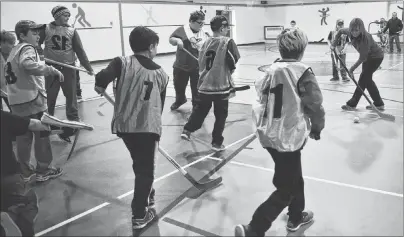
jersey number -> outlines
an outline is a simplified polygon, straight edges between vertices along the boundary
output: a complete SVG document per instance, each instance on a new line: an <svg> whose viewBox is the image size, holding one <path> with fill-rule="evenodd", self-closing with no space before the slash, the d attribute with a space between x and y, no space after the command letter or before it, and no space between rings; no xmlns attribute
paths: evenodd
<svg viewBox="0 0 404 237"><path fill-rule="evenodd" d="M206 59L206 70L208 70L208 71L212 68L213 64L216 54L216 53L217 52L213 51L209 50L211 51L207 51L206 55L205 53Z"/></svg>
<svg viewBox="0 0 404 237"><path fill-rule="evenodd" d="M52 38L51 37L54 47L53 45L52 49L57 50L66 50L66 45L69 39L66 37L65 36L53 35Z"/></svg>
<svg viewBox="0 0 404 237"><path fill-rule="evenodd" d="M273 93L275 97L274 102L274 109L273 118L281 118L281 115L283 103L283 84L279 84L275 87L270 89L268 94L268 89L265 94L269 95L269 93ZM266 106L264 114L264 117L268 116L267 115L267 106Z"/></svg>
<svg viewBox="0 0 404 237"><path fill-rule="evenodd" d="M15 84L17 80L17 78L13 71L12 70L11 64L10 62L6 62L8 63L6 64L4 69L5 71L5 77L7 84Z"/></svg>
<svg viewBox="0 0 404 237"><path fill-rule="evenodd" d="M147 101L151 98L150 97L153 87L153 83L149 81L145 81L144 83L145 87L146 87L145 92L144 100Z"/></svg>

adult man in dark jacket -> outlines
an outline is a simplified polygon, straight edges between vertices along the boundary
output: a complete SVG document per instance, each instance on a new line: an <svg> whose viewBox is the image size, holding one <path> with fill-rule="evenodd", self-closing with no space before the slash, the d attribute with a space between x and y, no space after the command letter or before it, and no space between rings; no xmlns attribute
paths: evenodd
<svg viewBox="0 0 404 237"><path fill-rule="evenodd" d="M393 53L393 41L395 40L398 54L399 53L401 53L401 51L399 35L403 28L403 24L401 20L397 17L397 13L395 12L393 12L392 17L387 23L384 29L383 28L383 33L385 33L388 29L389 31L389 39L390 53Z"/></svg>

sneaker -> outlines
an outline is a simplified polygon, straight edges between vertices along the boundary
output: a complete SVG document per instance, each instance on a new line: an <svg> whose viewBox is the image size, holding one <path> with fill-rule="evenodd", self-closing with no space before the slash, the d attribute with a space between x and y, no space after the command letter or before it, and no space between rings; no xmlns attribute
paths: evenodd
<svg viewBox="0 0 404 237"><path fill-rule="evenodd" d="M213 143L212 144L212 149L216 151L221 151L225 150L225 146L224 145L220 145Z"/></svg>
<svg viewBox="0 0 404 237"><path fill-rule="evenodd" d="M375 106L377 109L383 111L385 109L384 105L380 106ZM369 110L373 110L373 106L369 105L365 107L367 108L365 109Z"/></svg>
<svg viewBox="0 0 404 237"><path fill-rule="evenodd" d="M188 131L184 129L181 135L181 138L185 140L189 141L190 139L191 132Z"/></svg>
<svg viewBox="0 0 404 237"><path fill-rule="evenodd" d="M302 217L299 221L295 222L288 220L287 227L286 225L287 230L293 232L297 231L300 227L313 221L313 216L314 216L313 212L309 211L305 212L302 212Z"/></svg>
<svg viewBox="0 0 404 237"><path fill-rule="evenodd" d="M1 212L1 225L3 229L4 227L5 236L22 236L21 230L19 228L12 218L11 218L9 214L5 212Z"/></svg>
<svg viewBox="0 0 404 237"><path fill-rule="evenodd" d="M341 80L344 82L349 82L351 80L349 78L345 77Z"/></svg>
<svg viewBox="0 0 404 237"><path fill-rule="evenodd" d="M334 77L329 80L331 81L339 81L339 78L334 78Z"/></svg>
<svg viewBox="0 0 404 237"><path fill-rule="evenodd" d="M356 107L352 107L348 105L344 105L340 107L344 110L351 111L357 110L356 109Z"/></svg>
<svg viewBox="0 0 404 237"><path fill-rule="evenodd" d="M132 228L136 230L138 229L142 229L143 228L149 224L157 217L156 212L153 208L147 208L146 213L144 218L139 219L132 217Z"/></svg>
<svg viewBox="0 0 404 237"><path fill-rule="evenodd" d="M176 110L177 109L181 106L187 102L187 99L184 100L180 102L175 102L171 105L170 109L172 110Z"/></svg>
<svg viewBox="0 0 404 237"><path fill-rule="evenodd" d="M255 236L259 236L258 234L253 231L249 225L240 225L242 224L235 226L235 236L238 237ZM263 234L262 236L264 236Z"/></svg>
<svg viewBox="0 0 404 237"><path fill-rule="evenodd" d="M56 178L62 175L63 170L60 168L51 168L44 174L37 173L36 177L36 181L38 182L42 182L46 181L50 179Z"/></svg>

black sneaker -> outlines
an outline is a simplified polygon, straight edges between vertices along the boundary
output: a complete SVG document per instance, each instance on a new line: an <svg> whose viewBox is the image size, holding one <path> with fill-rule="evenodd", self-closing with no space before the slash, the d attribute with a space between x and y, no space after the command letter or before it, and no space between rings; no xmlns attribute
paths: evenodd
<svg viewBox="0 0 404 237"><path fill-rule="evenodd" d="M296 222L288 220L287 227L286 225L287 230L293 232L297 231L300 227L313 221L313 216L314 216L313 212L309 211L305 212L302 212L302 218L298 221Z"/></svg>
<svg viewBox="0 0 404 237"><path fill-rule="evenodd" d="M242 224L235 226L235 236L238 237L258 236L260 236L260 235L253 231L249 225L240 225ZM263 235L265 234L261 235L261 236L265 236Z"/></svg>
<svg viewBox="0 0 404 237"><path fill-rule="evenodd" d="M36 176L36 181L38 182L42 182L46 181L50 179L56 178L62 175L63 171L61 168L50 168L45 174L37 173Z"/></svg>
<svg viewBox="0 0 404 237"><path fill-rule="evenodd" d="M176 110L177 109L181 106L187 102L187 99L184 100L179 102L175 102L171 105L170 109L172 110Z"/></svg>
<svg viewBox="0 0 404 237"><path fill-rule="evenodd" d="M185 140L189 141L190 139L191 132L188 131L184 129L181 135L181 138Z"/></svg>
<svg viewBox="0 0 404 237"><path fill-rule="evenodd" d="M329 80L331 81L339 81L339 78L334 78L334 77Z"/></svg>
<svg viewBox="0 0 404 237"><path fill-rule="evenodd" d="M137 218L132 217L132 228L136 230L141 229L148 225L149 224L157 217L155 209L151 208L147 208L146 210L146 214L145 214L144 218L139 219Z"/></svg>
<svg viewBox="0 0 404 237"><path fill-rule="evenodd" d="M345 82L349 82L351 80L347 77L343 77L342 81Z"/></svg>
<svg viewBox="0 0 404 237"><path fill-rule="evenodd" d="M215 143L212 143L212 149L216 151L221 151L225 150L225 146L224 145L220 145Z"/></svg>

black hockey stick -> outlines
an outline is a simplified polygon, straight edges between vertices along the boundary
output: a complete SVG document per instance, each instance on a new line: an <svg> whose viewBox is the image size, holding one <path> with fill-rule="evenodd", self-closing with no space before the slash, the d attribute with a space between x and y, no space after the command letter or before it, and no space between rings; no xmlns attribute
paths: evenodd
<svg viewBox="0 0 404 237"><path fill-rule="evenodd" d="M242 91L250 89L250 86L248 85L244 85L246 86L242 86L233 88L234 91Z"/></svg>
<svg viewBox="0 0 404 237"><path fill-rule="evenodd" d="M338 58L341 64L348 74L352 81L356 84L357 88L359 88L363 95L376 113L383 119L394 122L395 120L395 116L388 114L382 112L376 108L376 107L370 100L363 90L358 84L356 80L354 79L354 75L351 75L345 64L338 55L335 50L334 48L332 53L336 56L334 57Z"/></svg>
<svg viewBox="0 0 404 237"><path fill-rule="evenodd" d="M186 179L191 182L193 186L200 190L207 190L212 188L218 185L222 182L222 177L219 177L215 179L207 181L208 182L202 183L197 181L186 171L163 149L159 146L158 149L161 154L172 164L173 164L175 168L181 172ZM114 101L108 94L104 92L103 95L110 103L114 105Z"/></svg>

